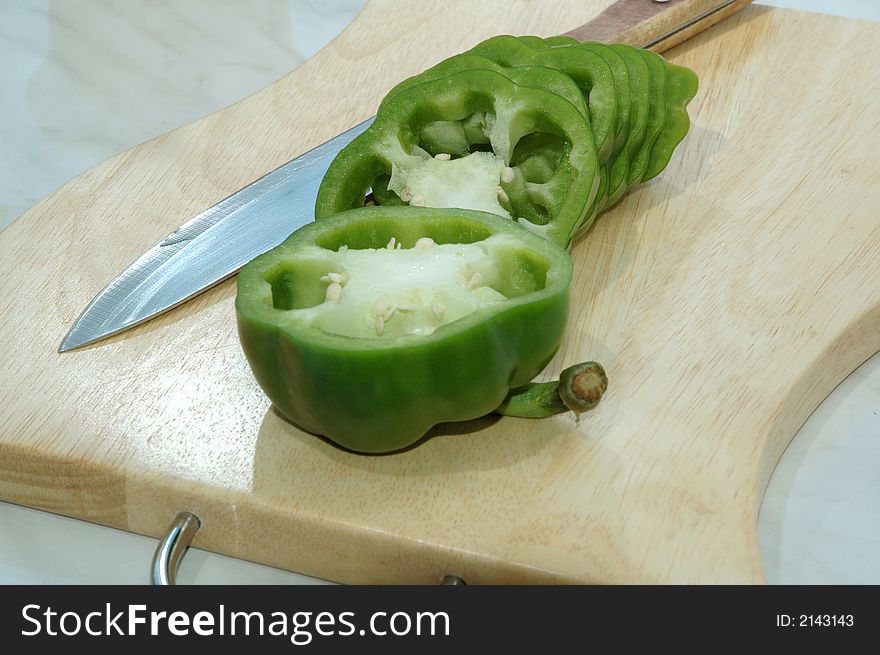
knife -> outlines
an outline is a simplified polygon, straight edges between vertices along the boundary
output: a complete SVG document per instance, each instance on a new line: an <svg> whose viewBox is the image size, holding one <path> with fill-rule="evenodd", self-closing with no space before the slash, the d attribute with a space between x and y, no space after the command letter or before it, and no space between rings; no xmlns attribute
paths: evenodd
<svg viewBox="0 0 880 655"><path fill-rule="evenodd" d="M319 184L335 155L373 122L372 117L265 175L186 222L137 259L101 290L82 312L62 341L59 353L93 343L131 328L172 309L233 275L248 261L279 244L292 232L310 221ZM618 0L593 20L566 33L580 40L615 41L662 51L707 28L748 4L752 0Z"/></svg>

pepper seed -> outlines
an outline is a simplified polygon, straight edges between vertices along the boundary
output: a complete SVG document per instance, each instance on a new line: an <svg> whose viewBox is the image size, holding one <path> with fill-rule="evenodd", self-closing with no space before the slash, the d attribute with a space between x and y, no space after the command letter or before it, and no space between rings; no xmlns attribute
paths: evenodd
<svg viewBox="0 0 880 655"><path fill-rule="evenodd" d="M340 300L342 292L342 285L337 282L332 282L327 288L325 296L325 301L336 301Z"/></svg>

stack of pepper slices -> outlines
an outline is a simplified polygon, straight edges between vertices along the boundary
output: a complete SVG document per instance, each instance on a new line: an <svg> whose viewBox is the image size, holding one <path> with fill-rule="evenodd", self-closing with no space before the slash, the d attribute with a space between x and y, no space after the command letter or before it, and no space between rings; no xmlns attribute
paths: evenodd
<svg viewBox="0 0 880 655"><path fill-rule="evenodd" d="M316 200L316 222L301 228L277 248L253 260L239 273L236 305L241 343L255 377L279 411L299 426L357 452L390 452L415 444L439 422L469 420L492 412L536 418L571 410L578 414L596 404L608 384L602 367L592 361L566 369L556 382L531 383L558 350L567 318L572 265L567 249L631 188L661 173L690 126L685 107L697 91L697 77L690 69L670 64L657 54L628 46L579 42L566 36L552 38L497 36L396 85L385 97L371 126L336 155L323 180Z"/></svg>

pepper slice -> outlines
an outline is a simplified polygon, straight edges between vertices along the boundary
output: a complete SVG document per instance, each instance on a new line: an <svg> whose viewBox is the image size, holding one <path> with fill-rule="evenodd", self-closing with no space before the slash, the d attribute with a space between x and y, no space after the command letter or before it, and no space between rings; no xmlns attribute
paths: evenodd
<svg viewBox="0 0 880 655"><path fill-rule="evenodd" d="M590 42L580 42L571 37L560 36L541 39L531 36L527 42L532 48L561 48L572 47L590 50L606 59L613 71L620 104L627 110L621 112L621 121L628 119L628 124L624 131L619 127L618 134L625 132L626 138L622 145L619 138L601 173L605 179L600 188L603 192L597 199L596 214L606 211L620 200L632 184L641 182L641 172L633 174L634 161L645 139L650 109L650 87L647 57L652 56L665 66L665 62L654 54L621 44L605 44ZM664 97L662 113L657 117L662 121L666 114ZM666 68L659 72L660 80L665 79ZM625 64L625 71L621 70L620 60ZM589 218L584 224L589 227Z"/></svg>
<svg viewBox="0 0 880 655"><path fill-rule="evenodd" d="M519 217L533 224L541 224L546 221L546 213L540 203L532 202L530 195L541 189L558 189L568 173L567 168L558 166L562 156L562 144L556 136L548 134L533 134L523 138L514 149L511 155L509 177L501 177L499 185L517 210ZM468 53L463 53L449 58L415 76L405 79L387 93L376 113L381 113L388 102L401 92L423 83L468 70L491 70L506 77L518 85L553 92L576 107L589 126L589 113L582 91L568 75L542 66L505 67L485 57ZM474 118L460 124L455 121L438 121L431 124L430 129L422 131L427 143L426 148L435 151L447 150L452 154L466 154L473 144L488 144L488 139ZM404 203L397 194L388 189L390 176L377 178L372 188L374 198L379 205L399 205ZM596 190L596 198L604 194L601 180Z"/></svg>
<svg viewBox="0 0 880 655"><path fill-rule="evenodd" d="M468 51L485 56L506 66L540 65L560 70L574 79L587 99L592 118L592 126L600 164L600 179L598 193L576 230L578 234L583 233L601 211L615 203L627 189L628 159L619 155L627 150L630 127L631 99L629 70L625 60L619 52L604 44L577 41L566 37L548 40L535 37L515 37L503 35L488 39Z"/></svg>
<svg viewBox="0 0 880 655"><path fill-rule="evenodd" d="M571 77L553 69L542 66L525 66L514 68L505 67L486 57L469 53L463 53L444 60L419 74L403 80L390 90L383 99L378 111L379 113L388 102L402 91L422 83L463 71L480 69L491 70L505 76L518 85L541 89L555 93L574 105L588 121L589 115L583 94Z"/></svg>
<svg viewBox="0 0 880 655"><path fill-rule="evenodd" d="M537 88L518 85L507 76L492 70L481 69L461 71L402 89L386 101L371 127L342 149L329 168L318 191L315 214L318 219L363 205L367 190L385 187L412 206L457 207L485 211L515 218L531 230L566 248L596 196L598 188L598 160L587 119L576 106L556 94ZM547 176L537 180L528 165L549 140L556 157L542 160L552 168ZM387 195L378 197L381 203L394 204Z"/></svg>
<svg viewBox="0 0 880 655"><path fill-rule="evenodd" d="M239 273L236 306L240 342L257 381L282 414L308 431L323 435L345 448L362 452L388 452L412 445L438 422L470 420L500 408L510 390L526 384L544 368L559 346L567 320L572 264L566 251L507 219L487 213L463 210L401 207L370 207L353 210L304 226L276 248L250 262Z"/></svg>
<svg viewBox="0 0 880 655"><path fill-rule="evenodd" d="M623 187L632 184L632 163L637 153L640 149L645 139L650 108L650 87L648 66L640 51L633 47L620 44L611 44L609 47L619 53L624 59L627 65L629 75L631 98L630 129L626 149L627 170L628 175Z"/></svg>
<svg viewBox="0 0 880 655"><path fill-rule="evenodd" d="M595 54L607 63L612 73L618 104L618 111L615 142L612 150L600 171L601 181L595 204L585 219L584 224L589 225L597 215L617 202L627 190L627 179L629 167L629 152L637 148L642 136L638 130L644 130L644 122L647 112L647 102L639 104L636 100L643 100L636 80L633 76L638 74L627 60L631 46L618 47L592 42L580 42L570 37L561 36L544 39L536 37L518 37L520 41L537 50L560 49L572 47Z"/></svg>
<svg viewBox="0 0 880 655"><path fill-rule="evenodd" d="M588 50L577 48L539 49L529 45L520 38L507 35L500 35L486 40L478 44L468 52L488 58L505 67L532 66L541 66L557 70L571 77L578 85L587 101L590 113L593 135L600 164L605 163L612 152L620 129L620 110L613 72L605 59Z"/></svg>
<svg viewBox="0 0 880 655"><path fill-rule="evenodd" d="M685 137L689 129L690 121L686 106L698 91L698 79L694 71L686 67L669 63L658 54L643 50L649 58L660 62L665 69L664 96L666 107L666 115L663 127L651 150L651 155L642 182L657 176L668 164L676 147Z"/></svg>
<svg viewBox="0 0 880 655"><path fill-rule="evenodd" d="M631 102L631 117L627 148L629 153L638 153L638 160L631 165L628 183L633 184L650 179L660 173L668 163L675 148L685 136L689 128L689 117L685 108L698 91L698 80L696 74L690 69L670 63L656 53L622 44L612 44L605 46L589 42L580 42L569 36L557 36L544 39L536 37L519 37L532 47L551 46L579 46L608 47L625 59L630 80ZM642 147L646 134L646 128L649 135L646 149ZM656 142L657 152L652 152ZM651 126L648 130L649 117Z"/></svg>

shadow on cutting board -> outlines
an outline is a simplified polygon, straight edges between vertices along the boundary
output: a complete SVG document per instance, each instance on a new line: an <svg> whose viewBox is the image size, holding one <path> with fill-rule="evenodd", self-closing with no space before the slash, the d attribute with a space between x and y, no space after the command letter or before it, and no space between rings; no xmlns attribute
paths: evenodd
<svg viewBox="0 0 880 655"><path fill-rule="evenodd" d="M384 454L363 454L344 449L324 437L306 432L284 417L273 406L267 412L259 432L254 459L254 485L258 488L261 467L276 468L279 462L288 461L299 466L306 462L326 461L351 469L356 469L373 474L399 476L420 476L461 471L504 469L533 458L543 449L556 447L558 441L574 430L573 419L560 416L534 420L506 418L492 414L468 421L442 423L434 426L418 442L404 449ZM583 425L589 425L589 415L584 418ZM269 478L276 481L278 473L274 473ZM583 440L584 435L577 431L577 436Z"/></svg>

